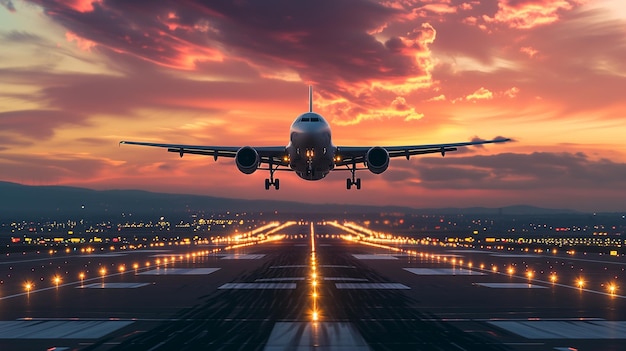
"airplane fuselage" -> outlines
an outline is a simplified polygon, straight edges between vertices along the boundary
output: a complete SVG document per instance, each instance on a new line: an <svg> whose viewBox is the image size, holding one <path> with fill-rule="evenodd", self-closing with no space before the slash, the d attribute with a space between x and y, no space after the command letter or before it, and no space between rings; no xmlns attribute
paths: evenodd
<svg viewBox="0 0 626 351"><path fill-rule="evenodd" d="M290 128L290 141L286 148L289 159L289 167L301 178L307 180L318 180L324 178L334 167L335 154L337 149L332 143L330 126L324 118L319 114L312 112L306 112L295 119Z"/></svg>

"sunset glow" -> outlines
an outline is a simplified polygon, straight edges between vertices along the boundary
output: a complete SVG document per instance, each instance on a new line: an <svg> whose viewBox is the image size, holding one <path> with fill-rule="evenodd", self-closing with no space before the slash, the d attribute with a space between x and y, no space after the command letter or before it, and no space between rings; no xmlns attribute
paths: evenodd
<svg viewBox="0 0 626 351"><path fill-rule="evenodd" d="M0 4L0 180L32 185L66 185L100 189L132 189L241 198L427 207L504 206L520 204L591 211L623 211L626 207L626 98L626 14L621 1L604 0L380 1L344 0L300 2L288 1L204 2L196 1L144 3L100 0L32 1L4 0ZM332 126L334 144L348 146L415 145L508 137L516 142L467 149L445 154L394 159L386 172L378 176L362 170L363 188L357 192L344 189L347 172L333 172L324 181L308 182L282 171L280 191L266 191L262 185L269 172L239 173L232 160L190 155L183 157L157 149L117 145L120 140L231 146L286 146L290 124L297 115L308 110L307 85L315 86L314 110L324 116Z"/></svg>

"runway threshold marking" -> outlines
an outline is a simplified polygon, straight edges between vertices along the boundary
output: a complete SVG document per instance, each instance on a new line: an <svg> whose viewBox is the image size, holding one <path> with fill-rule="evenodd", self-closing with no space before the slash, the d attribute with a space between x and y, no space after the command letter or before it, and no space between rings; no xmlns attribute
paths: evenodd
<svg viewBox="0 0 626 351"><path fill-rule="evenodd" d="M487 323L500 328L529 339L626 339L626 321L489 321Z"/></svg>
<svg viewBox="0 0 626 351"><path fill-rule="evenodd" d="M137 288L145 286L150 285L150 283L109 283L103 282L105 283L93 283L85 285L75 287L79 289L85 288L90 289L122 289Z"/></svg>
<svg viewBox="0 0 626 351"><path fill-rule="evenodd" d="M352 256L358 259L363 260L398 260L398 258L394 256L385 254L352 254Z"/></svg>
<svg viewBox="0 0 626 351"><path fill-rule="evenodd" d="M245 260L260 259L266 256L264 255L266 254L228 254L223 256L221 259L230 260L228 259L236 260L240 259Z"/></svg>
<svg viewBox="0 0 626 351"><path fill-rule="evenodd" d="M136 274L138 275L207 275L215 272L221 268L158 268L156 269L149 270L142 272Z"/></svg>
<svg viewBox="0 0 626 351"><path fill-rule="evenodd" d="M97 339L129 325L133 323L132 321L0 321L0 339Z"/></svg>
<svg viewBox="0 0 626 351"><path fill-rule="evenodd" d="M527 283L474 283L474 284L490 288L503 289L545 289L548 287L544 286L535 284Z"/></svg>
<svg viewBox="0 0 626 351"><path fill-rule="evenodd" d="M346 281L363 282L367 282L368 280L369 279L361 278L341 277L323 277L323 280L328 281Z"/></svg>
<svg viewBox="0 0 626 351"><path fill-rule="evenodd" d="M371 350L361 335L350 323L336 322L277 322L273 328L266 344L264 350L268 351L289 350L308 350L312 349L329 350L347 350L364 351Z"/></svg>
<svg viewBox="0 0 626 351"><path fill-rule="evenodd" d="M310 266L306 265L281 265L279 266L271 266L268 268L273 269L279 269L298 268L307 268ZM343 265L320 265L316 267L327 268L345 268L352 269L356 268L355 266Z"/></svg>
<svg viewBox="0 0 626 351"><path fill-rule="evenodd" d="M528 283L473 283L487 288L498 289L547 289L548 287L546 286Z"/></svg>
<svg viewBox="0 0 626 351"><path fill-rule="evenodd" d="M277 278L265 278L255 279L255 282L272 282L291 281L301 281L305 280L305 277L279 277Z"/></svg>
<svg viewBox="0 0 626 351"><path fill-rule="evenodd" d="M258 289L296 289L296 283L225 283L217 289L245 289L249 290Z"/></svg>
<svg viewBox="0 0 626 351"><path fill-rule="evenodd" d="M376 289L383 290L381 289L394 290L410 290L410 287L403 284L397 283L335 283L336 289Z"/></svg>
<svg viewBox="0 0 626 351"><path fill-rule="evenodd" d="M419 275L476 275L474 276L486 275L485 273L462 268L402 268L405 270L414 274Z"/></svg>

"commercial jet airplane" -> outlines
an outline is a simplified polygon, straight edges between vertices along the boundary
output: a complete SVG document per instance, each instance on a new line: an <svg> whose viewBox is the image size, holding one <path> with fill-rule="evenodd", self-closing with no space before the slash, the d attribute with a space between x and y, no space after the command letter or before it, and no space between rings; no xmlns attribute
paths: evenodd
<svg viewBox="0 0 626 351"><path fill-rule="evenodd" d="M390 158L404 156L408 160L410 156L441 152L442 157L448 152L456 151L458 147L511 141L507 137L492 140L437 144L398 146L336 146L332 143L330 125L320 114L313 112L312 87L309 85L309 111L298 116L290 127L290 142L285 146L261 146L257 147L247 146L212 146L123 141L119 144L137 145L166 148L168 152L177 152L182 158L184 154L192 154L212 156L217 161L218 157L234 158L237 167L242 173L251 174L260 169L269 171L269 178L265 179L265 189L267 190L272 186L279 190L279 179L274 178L275 171L293 171L301 178L307 180L321 180L334 170L346 170L351 172L351 178L346 179L346 186L348 190L354 185L357 189L361 189L361 178L355 178L356 171L366 169L375 174L380 174L387 170ZM262 165L268 165L264 169Z"/></svg>

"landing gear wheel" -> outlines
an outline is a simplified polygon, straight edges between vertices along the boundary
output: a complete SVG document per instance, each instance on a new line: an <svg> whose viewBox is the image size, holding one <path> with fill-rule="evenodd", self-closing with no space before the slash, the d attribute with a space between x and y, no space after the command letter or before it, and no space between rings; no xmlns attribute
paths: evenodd
<svg viewBox="0 0 626 351"><path fill-rule="evenodd" d="M265 189L268 190L269 190L270 186L270 181L269 179L265 179Z"/></svg>
<svg viewBox="0 0 626 351"><path fill-rule="evenodd" d="M355 185L358 191L361 187L361 180L362 179L358 178L355 179L356 167L356 163L353 161L351 165L347 165L348 169L351 173L351 178L347 178L346 183L346 187L348 190L351 189L352 185Z"/></svg>
<svg viewBox="0 0 626 351"><path fill-rule="evenodd" d="M279 190L279 186L280 182L279 184L279 179L275 179L274 184L275 189L278 190Z"/></svg>

